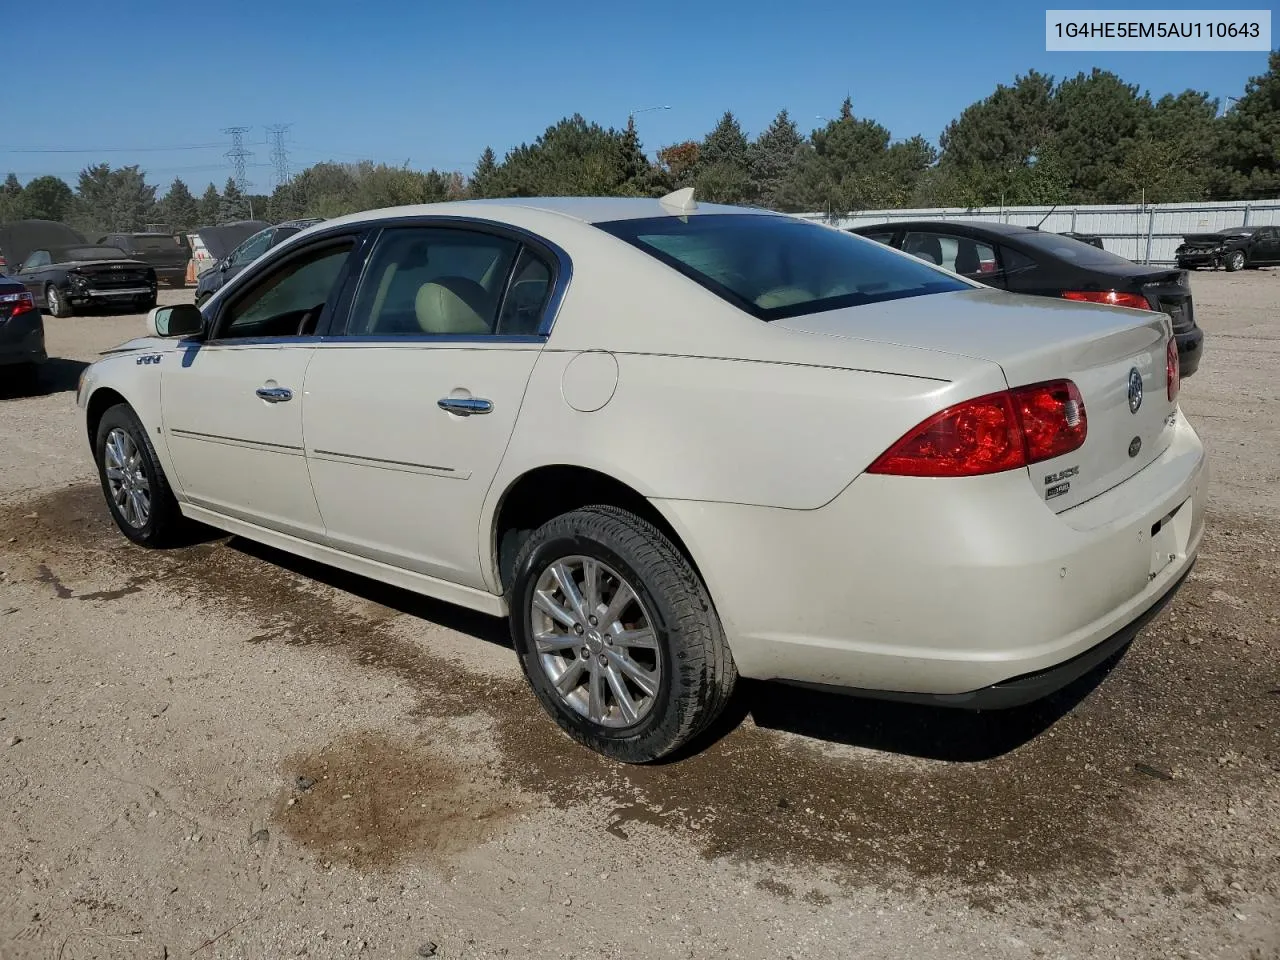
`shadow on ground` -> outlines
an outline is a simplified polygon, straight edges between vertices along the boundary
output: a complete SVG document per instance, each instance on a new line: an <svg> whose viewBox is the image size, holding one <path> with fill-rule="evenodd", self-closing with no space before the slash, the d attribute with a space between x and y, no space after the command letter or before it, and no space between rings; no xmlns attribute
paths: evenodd
<svg viewBox="0 0 1280 960"><path fill-rule="evenodd" d="M0 367L0 400L11 400L50 395L75 390L81 373L89 364L83 361L61 358L49 358L40 368L34 379L29 375L15 373Z"/></svg>

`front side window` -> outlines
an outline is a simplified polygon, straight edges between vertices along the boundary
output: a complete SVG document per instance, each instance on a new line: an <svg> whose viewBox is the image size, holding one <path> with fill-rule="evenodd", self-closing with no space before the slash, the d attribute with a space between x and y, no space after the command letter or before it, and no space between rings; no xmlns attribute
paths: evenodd
<svg viewBox="0 0 1280 960"><path fill-rule="evenodd" d="M48 251L41 250L32 252L23 265L25 269L34 269L50 265L51 261L51 257Z"/></svg>
<svg viewBox="0 0 1280 960"><path fill-rule="evenodd" d="M967 284L877 245L868 245L844 231L787 216L758 214L706 214L681 218L672 216L597 223L597 227L636 246L759 319L766 321L894 299L970 289Z"/></svg>
<svg viewBox="0 0 1280 960"><path fill-rule="evenodd" d="M272 234L272 229L266 229L249 238L229 256L229 261L232 266L245 266L267 251L271 244Z"/></svg>
<svg viewBox="0 0 1280 960"><path fill-rule="evenodd" d="M354 246L354 240L343 240L290 260L272 270L229 303L219 323L218 339L309 335L314 333L316 324Z"/></svg>
<svg viewBox="0 0 1280 960"><path fill-rule="evenodd" d="M516 240L471 230L436 227L409 227L384 230L373 248L352 306L347 333L354 336L485 335L514 332L502 329L498 323L500 308L505 326L509 312L501 307L521 244ZM534 267L522 267L525 275L522 295L532 295L529 284L538 280ZM520 323L523 314L513 305L509 323Z"/></svg>

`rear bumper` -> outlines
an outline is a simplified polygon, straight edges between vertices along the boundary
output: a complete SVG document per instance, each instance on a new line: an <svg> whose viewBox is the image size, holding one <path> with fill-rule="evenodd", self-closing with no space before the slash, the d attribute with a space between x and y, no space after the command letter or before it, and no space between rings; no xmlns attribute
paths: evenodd
<svg viewBox="0 0 1280 960"><path fill-rule="evenodd" d="M1197 327L1188 331L1175 334L1179 355L1180 377L1184 379L1194 374L1198 368L1202 356L1204 336L1203 331Z"/></svg>
<svg viewBox="0 0 1280 960"><path fill-rule="evenodd" d="M1203 532L1207 484L1203 446L1180 412L1169 447L1156 461L1117 487L1060 515L1052 513L1022 470L959 481L861 476L827 506L808 511L664 500L654 501L692 552L720 615L738 668L744 676L804 683L978 705L982 699L1015 702L1062 684L1119 648L1141 628L1146 614L1171 595L1193 565ZM981 699L976 693L992 686L1009 688Z"/></svg>
<svg viewBox="0 0 1280 960"><path fill-rule="evenodd" d="M47 359L43 323L38 311L29 313L0 323L0 365L4 366L21 364L42 363Z"/></svg>

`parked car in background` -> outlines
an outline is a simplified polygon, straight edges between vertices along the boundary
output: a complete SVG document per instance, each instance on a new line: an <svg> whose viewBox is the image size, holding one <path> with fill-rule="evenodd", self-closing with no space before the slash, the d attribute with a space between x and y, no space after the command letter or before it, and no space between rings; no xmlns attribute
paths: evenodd
<svg viewBox="0 0 1280 960"><path fill-rule="evenodd" d="M108 234L98 239L97 245L115 247L123 251L130 257L150 264L155 271L158 280L172 286L185 286L187 269L191 256L190 244L185 236L166 233L138 232Z"/></svg>
<svg viewBox="0 0 1280 960"><path fill-rule="evenodd" d="M42 316L32 296L20 282L0 276L0 380L22 386L33 384L41 367L47 359Z"/></svg>
<svg viewBox="0 0 1280 960"><path fill-rule="evenodd" d="M317 218L311 219L287 221L261 230L247 238L235 249L199 275L194 299L197 305L203 305L228 281L266 252L300 231L322 221Z"/></svg>
<svg viewBox="0 0 1280 960"><path fill-rule="evenodd" d="M1016 225L988 222L950 220L895 222L851 228L851 232L889 245L987 285L1017 293L1162 312L1170 316L1178 346L1181 377L1195 374L1203 352L1203 332L1196 323L1192 293L1185 270L1139 264L1118 255L1065 236Z"/></svg>
<svg viewBox="0 0 1280 960"><path fill-rule="evenodd" d="M149 264L129 257L119 248L86 244L33 250L14 275L32 295L37 305L56 317L69 317L78 308L107 306L114 307L126 306L139 310L148 310L155 306L157 298L157 282L155 270Z"/></svg>
<svg viewBox="0 0 1280 960"><path fill-rule="evenodd" d="M61 222L35 219L26 219L0 224L0 272L12 276L31 252L35 250L63 246L85 245L89 242L82 234Z"/></svg>
<svg viewBox="0 0 1280 960"><path fill-rule="evenodd" d="M1178 266L1184 269L1196 269L1202 267L1224 268L1230 271L1276 265L1280 265L1280 226L1234 228L1213 233L1192 234L1184 235L1183 242L1175 251Z"/></svg>
<svg viewBox="0 0 1280 960"><path fill-rule="evenodd" d="M782 680L952 707L999 708L1039 699L1121 652L1188 576L1202 538L1207 491L1202 444L1178 406L1178 352L1167 315L1005 293L829 227L771 211L695 203L688 188L663 199L551 197L446 203L363 212L312 227L259 257L207 304L156 307L145 335L87 367L75 398L108 509L124 537L160 547L190 519L404 588L508 619L516 654L539 702L570 736L616 761L643 762L667 756L711 726L729 702L738 676Z"/></svg>
<svg viewBox="0 0 1280 960"><path fill-rule="evenodd" d="M242 220L215 226L205 226L189 231L187 235L197 278L225 257L248 237L270 226L268 222L261 220Z"/></svg>

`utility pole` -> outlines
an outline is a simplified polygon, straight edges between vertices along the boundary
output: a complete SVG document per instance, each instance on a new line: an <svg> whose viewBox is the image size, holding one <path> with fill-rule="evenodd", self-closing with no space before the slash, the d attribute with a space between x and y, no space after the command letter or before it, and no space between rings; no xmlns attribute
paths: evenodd
<svg viewBox="0 0 1280 960"><path fill-rule="evenodd" d="M253 153L244 146L244 136L251 128L244 126L224 128L221 132L232 137L232 148L225 152L224 156L231 160L233 168L233 179L241 193L247 194L249 186L246 175L246 161Z"/></svg>
<svg viewBox="0 0 1280 960"><path fill-rule="evenodd" d="M267 128L268 136L268 141L271 145L271 159L275 172L276 187L288 183L291 178L287 149L285 145L285 133L292 124L276 124Z"/></svg>

